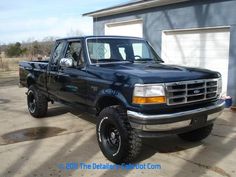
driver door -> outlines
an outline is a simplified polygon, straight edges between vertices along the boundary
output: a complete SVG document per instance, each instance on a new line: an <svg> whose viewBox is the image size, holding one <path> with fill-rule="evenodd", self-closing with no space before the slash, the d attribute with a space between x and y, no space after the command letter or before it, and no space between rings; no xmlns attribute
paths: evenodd
<svg viewBox="0 0 236 177"><path fill-rule="evenodd" d="M52 96L57 98L59 93L60 85L58 82L58 77L59 61L62 57L64 48L65 46L65 42L63 41L58 41L55 45L55 47L51 56L50 61L48 67L47 81L47 85L48 93Z"/></svg>
<svg viewBox="0 0 236 177"><path fill-rule="evenodd" d="M60 84L59 94L61 98L67 102L74 104L86 104L87 98L87 84L86 79L87 73L85 68L84 61L83 52L80 39L75 41L69 41L66 47L65 55L64 58L69 58L73 59L73 66L71 67L60 67L58 73L59 78L58 81L59 86Z"/></svg>

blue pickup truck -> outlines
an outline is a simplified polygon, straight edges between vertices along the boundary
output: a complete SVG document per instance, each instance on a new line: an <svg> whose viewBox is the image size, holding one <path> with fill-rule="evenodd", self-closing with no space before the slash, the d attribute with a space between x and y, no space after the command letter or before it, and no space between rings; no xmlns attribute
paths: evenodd
<svg viewBox="0 0 236 177"><path fill-rule="evenodd" d="M224 101L219 99L222 88L221 74L217 72L204 69L165 64L146 40L140 38L113 36L87 36L85 37L63 38L56 41L50 57L49 61L23 62L19 63L20 85L28 88L27 96L28 110L33 117L38 118L45 116L47 112L49 102L57 101L74 106L84 107L87 111L96 115L97 123L96 133L99 146L104 155L110 160L115 163L126 163L131 162L137 157L141 150L142 142L143 138L157 137L170 134L177 134L181 138L188 141L199 141L207 137L210 133L213 127L214 120L220 115L224 107Z"/></svg>

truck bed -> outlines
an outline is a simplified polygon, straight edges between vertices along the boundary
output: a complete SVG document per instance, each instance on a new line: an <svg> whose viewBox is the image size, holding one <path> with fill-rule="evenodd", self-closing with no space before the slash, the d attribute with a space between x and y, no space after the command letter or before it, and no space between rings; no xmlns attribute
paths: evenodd
<svg viewBox="0 0 236 177"><path fill-rule="evenodd" d="M31 61L33 62L27 61L23 61L19 63L19 79L20 85L24 87L28 87L29 77L38 77L33 79L36 80L34 81L39 82L38 84L42 85L43 83L43 86L46 80L45 79L48 63L50 61L45 60L43 61Z"/></svg>

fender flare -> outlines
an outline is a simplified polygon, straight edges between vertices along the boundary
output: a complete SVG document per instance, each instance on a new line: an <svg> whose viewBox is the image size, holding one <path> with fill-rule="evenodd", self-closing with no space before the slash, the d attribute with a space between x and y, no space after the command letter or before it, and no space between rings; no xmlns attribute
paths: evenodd
<svg viewBox="0 0 236 177"><path fill-rule="evenodd" d="M94 103L94 105L96 108L100 100L106 97L110 97L115 99L124 106L127 107L128 105L128 103L126 99L123 95L122 93L117 90L114 90L110 88L106 89L104 89L99 92L97 97Z"/></svg>
<svg viewBox="0 0 236 177"><path fill-rule="evenodd" d="M30 85L30 81L32 83L36 83L36 79L34 75L30 73L29 73L26 78L27 86L28 88Z"/></svg>

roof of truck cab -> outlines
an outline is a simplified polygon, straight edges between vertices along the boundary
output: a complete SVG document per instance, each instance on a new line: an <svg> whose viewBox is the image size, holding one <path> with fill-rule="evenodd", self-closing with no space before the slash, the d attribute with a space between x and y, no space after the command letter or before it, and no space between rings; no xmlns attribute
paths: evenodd
<svg viewBox="0 0 236 177"><path fill-rule="evenodd" d="M132 39L143 39L143 38L128 36L113 36L107 35L95 36L89 35L91 36L78 36L72 37L60 38L55 41L68 40L74 40L81 39L96 38L117 38Z"/></svg>

